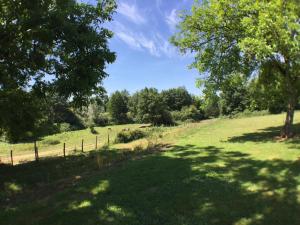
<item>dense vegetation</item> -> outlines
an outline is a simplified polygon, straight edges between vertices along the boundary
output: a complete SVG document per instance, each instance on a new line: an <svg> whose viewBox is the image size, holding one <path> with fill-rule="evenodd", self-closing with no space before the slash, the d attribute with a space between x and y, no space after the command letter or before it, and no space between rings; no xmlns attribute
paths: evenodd
<svg viewBox="0 0 300 225"><path fill-rule="evenodd" d="M92 118L93 126L100 126L112 124L135 123L150 123L154 125L169 125L176 122L193 121L199 121L203 119L214 118L220 116L232 116L243 113L248 114L252 112L263 111L267 111L270 113L279 113L285 110L284 100L274 88L272 92L266 90L256 79L247 79L239 74L231 75L231 79L228 79L226 84L223 89L217 92L212 88L206 88L200 98L191 94L183 87L173 88L159 92L156 88L146 88L136 92L131 95L126 90L113 92L107 99L106 103L100 102L96 102L92 105L100 110L90 111L89 116Z"/></svg>
<svg viewBox="0 0 300 225"><path fill-rule="evenodd" d="M49 123L53 126L53 121L49 120L49 112L52 106L48 100L55 95L66 100L74 107L79 107L88 103L92 96L101 96L103 89L101 82L108 75L105 71L107 64L114 62L116 57L115 53L108 48L108 39L112 37L112 32L102 26L111 20L116 7L115 0L101 0L94 4L85 3L74 0L49 0L45 1L1 0L0 5L0 113L0 133L5 135L8 140L15 142L28 137L33 137L40 133L36 128Z"/></svg>
<svg viewBox="0 0 300 225"><path fill-rule="evenodd" d="M195 96L182 87L160 90L150 86L130 94L126 89L107 94L102 84L103 79L107 77L106 66L116 60L116 54L109 49L109 40L113 34L108 28L117 6L115 0L0 0L0 225L75 225L79 224L132 225L166 224L179 225L197 225L201 224L218 225L300 225L300 219L300 136L294 134L300 131L300 112L294 111L300 108L300 0L195 0L191 10L182 11L175 34L170 41L184 53L190 51L194 57L191 67L197 69L201 75L196 84L201 94ZM129 18L139 17L135 7L125 5L121 11ZM141 49L157 48L139 33L139 40L150 44L137 43ZM161 43L164 53L169 49L168 43ZM175 8L168 19L173 24L177 19L173 18ZM160 42L160 35L153 32L153 38ZM160 8L160 1L156 1L156 7ZM130 42L135 41L133 37L126 39ZM285 116L284 128L281 124Z"/></svg>
<svg viewBox="0 0 300 225"><path fill-rule="evenodd" d="M275 92L281 97L280 101L284 102L287 113L285 123L282 132L282 136L288 138L293 136L292 127L294 116L294 111L299 100L300 92L300 78L299 74L300 64L300 25L299 21L300 9L300 5L298 0L283 1L281 0L263 1L241 0L234 1L228 0L210 0L208 1L195 1L193 6L191 12L187 11L181 15L182 20L180 24L178 33L173 36L171 41L183 52L191 51L195 53L195 59L192 67L196 68L201 74L204 74L204 86L215 91L221 91L225 94L224 103L222 109L225 113L229 113L236 104L240 104L241 109L245 108L245 102L242 101L241 96L235 96L236 89L232 89L231 85L239 81L242 86L242 82L237 79L232 80L232 77L238 75L248 78L256 77L260 83L264 86L268 97ZM235 99L229 106L227 103L228 99L227 94L231 95ZM209 106L214 105L210 101ZM274 96L267 100L274 99Z"/></svg>
<svg viewBox="0 0 300 225"><path fill-rule="evenodd" d="M299 106L299 34L299 4L295 1L265 1L255 2L247 0L239 0L233 5L230 0L195 2L190 14L183 14L179 32L170 40L184 52L191 51L196 53L195 62L191 65L207 76L197 82L203 93L201 97L191 95L184 87L174 88L160 92L154 88L146 88L130 95L127 91L118 91L108 97L100 82L107 76L105 69L107 64L114 62L116 55L108 49L108 40L113 34L103 26L110 21L116 7L115 0L101 0L94 4L84 3L73 0L51 1L13 1L3 0L0 15L2 37L0 41L0 135L10 142L16 142L30 140L49 134L89 127L93 130L93 126L104 126L110 124L141 123L150 123L154 125L168 125L184 121L198 121L202 119L221 116L231 116L244 112L267 110L273 113L287 112L286 122L281 134L285 137L292 136L293 111Z"/></svg>
<svg viewBox="0 0 300 225"><path fill-rule="evenodd" d="M28 121L21 121L25 128L21 129L14 128L12 133L6 131L6 138L11 141L20 140L31 140L38 137L50 134L81 129L89 127L92 129L96 126L105 126L115 124L138 123L150 123L154 125L169 125L186 121L191 122L221 116L228 116L232 117L243 112L247 115L257 111L268 111L271 113L279 113L285 110L284 99L275 88L268 90L255 79L246 79L241 74L236 74L231 76L221 90L217 91L206 83L206 88L203 92L203 96L197 97L189 93L185 88L181 87L164 90L160 92L154 88L146 88L136 92L131 95L126 90L113 92L110 96L103 95L102 99L93 98L88 106L84 106L80 108L75 107L66 99L57 95L48 95L43 101L30 99L33 105L30 109L37 108L36 111L26 110ZM36 117L38 112L42 116L32 125L30 121L30 117ZM24 101L25 95L23 98L19 98L13 103L20 104L19 101Z"/></svg>

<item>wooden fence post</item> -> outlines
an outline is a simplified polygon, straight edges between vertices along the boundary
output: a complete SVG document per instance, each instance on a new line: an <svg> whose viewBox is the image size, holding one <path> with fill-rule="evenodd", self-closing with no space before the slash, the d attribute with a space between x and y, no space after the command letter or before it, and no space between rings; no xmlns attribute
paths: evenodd
<svg viewBox="0 0 300 225"><path fill-rule="evenodd" d="M13 166L14 165L13 162L13 150L10 151L11 161L11 165Z"/></svg>
<svg viewBox="0 0 300 225"><path fill-rule="evenodd" d="M63 147L63 153L64 159L66 157L65 150L65 148L66 144L64 142Z"/></svg>
<svg viewBox="0 0 300 225"><path fill-rule="evenodd" d="M84 140L82 139L81 147L81 151L84 152L83 148L83 144Z"/></svg>
<svg viewBox="0 0 300 225"><path fill-rule="evenodd" d="M110 132L111 128L108 128L108 147L110 143Z"/></svg>
<svg viewBox="0 0 300 225"><path fill-rule="evenodd" d="M95 150L97 150L97 148L98 136L96 136L96 137Z"/></svg>
<svg viewBox="0 0 300 225"><path fill-rule="evenodd" d="M38 151L37 145L35 140L34 142L34 146L35 156L35 160L38 161L39 160Z"/></svg>

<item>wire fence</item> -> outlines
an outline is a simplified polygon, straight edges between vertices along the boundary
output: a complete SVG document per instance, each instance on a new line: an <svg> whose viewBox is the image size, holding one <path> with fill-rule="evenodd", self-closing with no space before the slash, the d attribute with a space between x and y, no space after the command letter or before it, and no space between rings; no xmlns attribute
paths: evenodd
<svg viewBox="0 0 300 225"><path fill-rule="evenodd" d="M18 150L18 151L12 149L5 151L1 151L0 158L0 164L9 164L14 165L34 161L38 161L43 158L50 157L65 157L77 154L81 152L88 152L93 150L98 149L109 143L109 137L106 137L107 142L99 142L99 137L95 135L95 139L93 141L89 138L88 140L82 139L77 141L76 144L66 142L56 145L52 148L48 146L41 146L38 141L33 142L31 148L24 149L23 151Z"/></svg>

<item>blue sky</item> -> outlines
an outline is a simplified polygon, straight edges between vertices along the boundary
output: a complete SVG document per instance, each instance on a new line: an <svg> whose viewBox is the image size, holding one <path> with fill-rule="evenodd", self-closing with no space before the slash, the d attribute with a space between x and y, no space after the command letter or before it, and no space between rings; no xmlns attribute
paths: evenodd
<svg viewBox="0 0 300 225"><path fill-rule="evenodd" d="M176 48L169 43L169 38L176 30L176 23L178 23L178 19L177 15L179 11L185 9L190 10L193 0L118 0L118 6L117 13L114 14L114 21L107 26L114 32L114 36L110 41L110 48L117 53L117 59L114 64L108 66L106 71L111 75L104 80L104 86L109 94L117 90L127 89L131 93L145 87L154 87L160 90L173 87L184 86L192 93L199 94L200 90L195 87L195 80L198 75L196 70L189 70L187 67L193 60L191 56L184 56L180 54Z"/></svg>

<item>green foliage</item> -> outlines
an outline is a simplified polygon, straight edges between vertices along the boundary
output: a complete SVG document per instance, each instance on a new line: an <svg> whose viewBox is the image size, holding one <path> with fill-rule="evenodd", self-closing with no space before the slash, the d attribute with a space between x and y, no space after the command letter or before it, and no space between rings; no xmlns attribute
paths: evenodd
<svg viewBox="0 0 300 225"><path fill-rule="evenodd" d="M263 83L258 79L253 79L250 83L248 89L250 100L249 98L250 103L249 110L253 111L256 110L269 110L269 112L274 114L276 113L280 113L284 111L286 107L286 105L284 97L281 93L280 86L281 85L275 82L272 82L268 84L267 83Z"/></svg>
<svg viewBox="0 0 300 225"><path fill-rule="evenodd" d="M130 100L130 110L131 114L135 117L138 122L143 123L151 123L154 125L160 125L164 124L169 125L173 123L170 112L167 109L167 107L162 97L158 91L154 88L145 88L138 92L133 95Z"/></svg>
<svg viewBox="0 0 300 225"><path fill-rule="evenodd" d="M191 65L206 75L205 80L214 84L220 90L227 78L236 73L244 74L246 76L256 75L260 77L264 84L271 84L278 86L281 94L287 106L287 114L285 135L290 136L289 128L293 122L293 114L295 106L299 99L300 81L299 73L300 65L300 28L299 19L300 5L298 0L284 1L279 1L275 0L267 1L238 0L233 2L230 0L212 0L208 1L195 1L191 13L184 13L182 16L182 21L179 26L181 30L170 40L184 52L191 51L196 54L194 63Z"/></svg>
<svg viewBox="0 0 300 225"><path fill-rule="evenodd" d="M232 115L237 113L242 112L246 109L249 104L248 102L249 100L247 85L247 80L243 75L239 74L233 74L227 78L224 82L221 88L219 106L221 115Z"/></svg>
<svg viewBox="0 0 300 225"><path fill-rule="evenodd" d="M1 38L0 45L1 52L0 56L2 61L0 69L1 73L0 83L3 90L21 88L33 82L34 88L42 92L47 88L52 88L61 95L67 97L72 97L72 101L78 105L84 104L92 94L98 94L102 89L99 85L103 78L107 76L104 70L107 63L112 63L115 59L115 54L109 50L107 40L113 36L111 32L103 27L104 23L111 20L116 6L114 0L102 0L94 5L86 3L79 3L74 0L63 0L58 2L53 0L45 1L27 1L17 0L15 1L3 0L0 14L1 28L1 33L4 38ZM52 79L44 79L45 75L50 75ZM14 54L8 54L8 52L14 52Z"/></svg>
<svg viewBox="0 0 300 225"><path fill-rule="evenodd" d="M253 111L251 111L247 109L242 112L239 112L233 115L228 116L231 118L241 118L250 117L263 116L270 115L270 114L269 110Z"/></svg>
<svg viewBox="0 0 300 225"><path fill-rule="evenodd" d="M138 107L140 95L140 92L135 92L134 94L130 96L128 104L129 111L127 115L129 118L133 119L134 122L138 122L138 117L137 119L138 111Z"/></svg>
<svg viewBox="0 0 300 225"><path fill-rule="evenodd" d="M217 117L220 115L220 111L219 104L220 98L217 94L217 91L214 84L212 82L206 81L200 84L204 86L203 93L203 97L202 95L203 101L202 99L201 109L204 113L204 117L206 118Z"/></svg>
<svg viewBox="0 0 300 225"><path fill-rule="evenodd" d="M192 95L192 105L193 105L198 109L200 109L203 103L203 98L202 100L201 96Z"/></svg>
<svg viewBox="0 0 300 225"><path fill-rule="evenodd" d="M140 139L146 136L146 135L143 131L139 130L124 130L120 132L116 135L115 143L127 143L136 140Z"/></svg>
<svg viewBox="0 0 300 225"><path fill-rule="evenodd" d="M112 120L109 114L110 113L99 113L101 114L97 114L97 116L93 118L93 123L94 121L95 126L106 126L111 124L111 120Z"/></svg>
<svg viewBox="0 0 300 225"><path fill-rule="evenodd" d="M177 87L179 88L174 88L166 90L161 92L162 98L165 103L170 111L177 111L181 110L184 106L188 106L192 104L193 103L193 99L192 97L187 90L183 87Z"/></svg>
<svg viewBox="0 0 300 225"><path fill-rule="evenodd" d="M83 122L83 120L76 112L72 107L67 99L61 97L56 94L48 94L46 95L45 106L45 116L49 119L49 123L56 123L58 124L63 123L67 123L75 129L83 129L85 126Z"/></svg>
<svg viewBox="0 0 300 225"><path fill-rule="evenodd" d="M203 94L203 101L200 108L204 111L206 117L227 116L233 117L236 114L243 114L244 111L248 112L251 111L253 112L258 111L268 110L272 113L278 113L282 112L285 108L285 104L284 97L282 96L278 86L274 85L276 83L265 84L261 83L259 79L253 79L248 81L246 77L240 74L233 74L229 76L224 80L222 86L219 88L215 85L207 81L203 83L204 87Z"/></svg>
<svg viewBox="0 0 300 225"><path fill-rule="evenodd" d="M189 106L187 106L182 108L181 111L173 111L171 112L172 118L176 121L188 121L192 122L195 121L199 121L204 118L204 114L198 109L193 105Z"/></svg>
<svg viewBox="0 0 300 225"><path fill-rule="evenodd" d="M59 126L59 132L61 133L65 132L72 131L72 126L68 123L60 123Z"/></svg>
<svg viewBox="0 0 300 225"><path fill-rule="evenodd" d="M105 106L104 102L100 101L94 101L94 102L90 104L86 107L82 107L81 109L77 109L76 111L76 115L83 121L85 127L96 126L105 126L111 123L111 118L108 113L105 112Z"/></svg>
<svg viewBox="0 0 300 225"><path fill-rule="evenodd" d="M41 105L36 103L36 98L40 99L45 98L49 91L72 101L73 105L78 106L86 105L92 95L100 96L103 92L101 82L107 75L105 68L108 63L114 62L116 55L108 49L108 39L112 37L112 33L104 27L104 23L111 21L113 13L116 7L114 0L99 0L95 5L71 0L56 1L52 0L45 1L1 0L0 17L0 93L1 97L0 106L2 121L0 125L1 130L6 133L9 139L16 141L28 132L32 132L37 119L46 115L33 115L39 111L35 109ZM17 116L15 122L11 122L13 116ZM2 113L2 107L6 112ZM36 96L31 95L33 91Z"/></svg>
<svg viewBox="0 0 300 225"><path fill-rule="evenodd" d="M40 102L36 96L31 92L29 93L19 89L14 90L3 92L0 91L0 130L10 142L16 142L22 140L26 140L29 138L34 138L39 124L43 123L42 106Z"/></svg>
<svg viewBox="0 0 300 225"><path fill-rule="evenodd" d="M108 111L114 123L119 124L123 124L128 122L128 118L127 115L129 108L128 110L129 93L125 90L121 92L119 91L114 92L111 96L110 96L108 104Z"/></svg>
<svg viewBox="0 0 300 225"><path fill-rule="evenodd" d="M98 133L94 127L95 126L90 126L89 128L91 133L94 134L98 134Z"/></svg>

